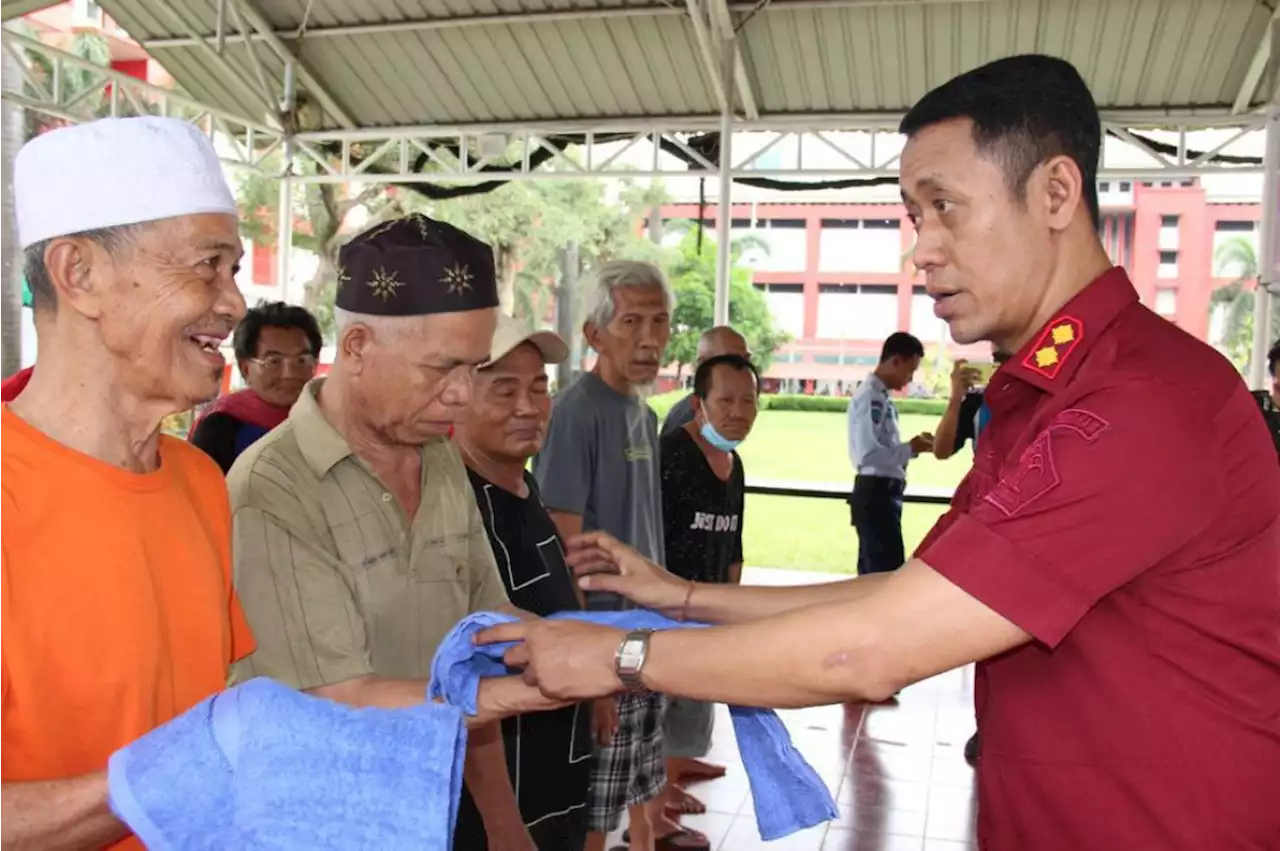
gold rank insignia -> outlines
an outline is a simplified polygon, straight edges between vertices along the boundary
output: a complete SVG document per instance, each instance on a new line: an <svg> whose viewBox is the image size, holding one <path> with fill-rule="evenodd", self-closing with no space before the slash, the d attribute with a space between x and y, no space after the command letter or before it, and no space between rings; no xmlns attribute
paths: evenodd
<svg viewBox="0 0 1280 851"><path fill-rule="evenodd" d="M1074 317L1062 316L1049 323L1023 361L1023 367L1048 379L1054 379L1083 338L1085 325Z"/></svg>

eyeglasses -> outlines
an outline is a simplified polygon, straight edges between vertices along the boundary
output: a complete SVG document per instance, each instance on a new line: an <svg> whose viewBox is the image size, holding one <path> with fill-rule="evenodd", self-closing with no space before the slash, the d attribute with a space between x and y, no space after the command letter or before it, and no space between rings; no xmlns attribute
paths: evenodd
<svg viewBox="0 0 1280 851"><path fill-rule="evenodd" d="M309 353L291 357L275 354L270 354L262 358L250 358L249 360L269 372L281 372L287 364L302 372L314 371L317 364L317 358Z"/></svg>

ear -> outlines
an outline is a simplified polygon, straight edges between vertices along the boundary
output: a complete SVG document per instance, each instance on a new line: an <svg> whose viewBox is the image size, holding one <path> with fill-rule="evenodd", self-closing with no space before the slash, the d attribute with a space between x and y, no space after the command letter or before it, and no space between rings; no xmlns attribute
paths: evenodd
<svg viewBox="0 0 1280 851"><path fill-rule="evenodd" d="M1042 177L1048 224L1055 231L1065 230L1075 218L1078 212L1085 207L1083 176L1077 164L1070 157L1060 155L1054 157L1040 167Z"/></svg>
<svg viewBox="0 0 1280 851"><path fill-rule="evenodd" d="M353 374L358 375L362 373L371 348L374 343L373 329L362 323L353 323L342 332L337 342L337 349Z"/></svg>
<svg viewBox="0 0 1280 851"><path fill-rule="evenodd" d="M599 344L600 328L595 323L590 321L583 324L583 334L589 346L598 353L603 350Z"/></svg>
<svg viewBox="0 0 1280 851"><path fill-rule="evenodd" d="M690 397L691 408L695 416L695 418L702 415L703 411L703 400L695 394Z"/></svg>
<svg viewBox="0 0 1280 851"><path fill-rule="evenodd" d="M65 237L52 240L45 250L44 260L49 279L55 291L57 303L60 307L64 305L90 319L101 317L104 300L110 297L109 290L115 271L115 265L110 255L103 246L83 237Z"/></svg>
<svg viewBox="0 0 1280 851"><path fill-rule="evenodd" d="M248 359L242 359L237 361L238 368L241 376L247 383L248 380Z"/></svg>

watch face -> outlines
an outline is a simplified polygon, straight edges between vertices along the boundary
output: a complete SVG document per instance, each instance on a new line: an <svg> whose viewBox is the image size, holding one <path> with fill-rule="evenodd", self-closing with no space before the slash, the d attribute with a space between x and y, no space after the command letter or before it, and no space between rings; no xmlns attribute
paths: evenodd
<svg viewBox="0 0 1280 851"><path fill-rule="evenodd" d="M628 668L633 668L639 664L642 660L643 642L638 639L628 639L623 646L620 655L620 660L623 667Z"/></svg>

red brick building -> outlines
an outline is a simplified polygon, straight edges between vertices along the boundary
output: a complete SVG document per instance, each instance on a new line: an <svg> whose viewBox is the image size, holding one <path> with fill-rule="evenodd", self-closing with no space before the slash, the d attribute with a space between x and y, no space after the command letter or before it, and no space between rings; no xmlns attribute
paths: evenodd
<svg viewBox="0 0 1280 851"><path fill-rule="evenodd" d="M901 203L782 203L771 201L732 205L732 232L735 238L751 235L768 246L769 251L749 250L742 256L754 270L754 284L764 290L777 324L794 339L776 355L767 377L789 381L790 389L836 390L834 383L859 379L875 365L882 340L895 330L908 330L929 344L944 344L951 354L985 355L985 347L963 348L949 342L909 258L914 234ZM1216 202L1197 180L1151 182L1103 181L1099 186L1104 219L1102 237L1113 261L1127 268L1144 302L1201 339L1211 339L1209 300L1214 289L1231 281L1238 271L1215 267L1215 250L1224 240L1241 237L1256 245L1260 205ZM699 219L699 205L683 203L663 207L664 219ZM719 209L712 203L702 210L703 225L712 233Z"/></svg>

